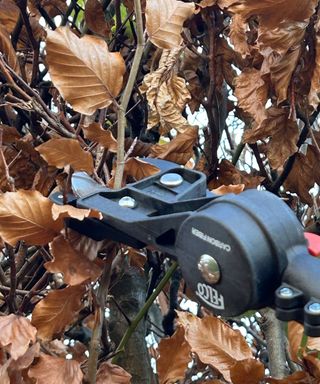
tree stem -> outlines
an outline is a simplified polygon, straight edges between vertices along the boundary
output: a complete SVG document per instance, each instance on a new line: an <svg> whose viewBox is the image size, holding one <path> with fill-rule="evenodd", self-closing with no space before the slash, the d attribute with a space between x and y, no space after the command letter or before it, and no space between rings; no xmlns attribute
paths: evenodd
<svg viewBox="0 0 320 384"><path fill-rule="evenodd" d="M121 97L120 102L120 106L118 110L118 119L117 140L118 144L117 153L117 164L115 176L114 188L116 189L121 188L122 181L124 168L124 159L125 153L124 146L125 138L126 116L126 112L139 69L141 59L143 54L144 48L143 23L142 19L141 2L140 0L134 0L135 13L136 17L137 39L137 46L132 65L127 83L124 91Z"/></svg>

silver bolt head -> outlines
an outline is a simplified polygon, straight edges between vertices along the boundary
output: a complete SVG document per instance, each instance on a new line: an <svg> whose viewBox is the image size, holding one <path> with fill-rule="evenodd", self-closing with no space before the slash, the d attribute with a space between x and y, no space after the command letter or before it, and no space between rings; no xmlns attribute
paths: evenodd
<svg viewBox="0 0 320 384"><path fill-rule="evenodd" d="M161 184L168 187L176 187L182 184L183 182L183 177L180 175L176 173L167 173L162 176L161 175L160 182Z"/></svg>
<svg viewBox="0 0 320 384"><path fill-rule="evenodd" d="M125 196L121 198L118 203L120 207L130 208L132 209L136 207L137 205L137 203L135 199L129 196Z"/></svg>
<svg viewBox="0 0 320 384"><path fill-rule="evenodd" d="M284 287L280 289L279 293L282 297L287 298L292 297L294 292L293 291L292 289L287 287Z"/></svg>
<svg viewBox="0 0 320 384"><path fill-rule="evenodd" d="M308 306L308 310L313 313L316 314L320 314L320 303L316 302L313 303Z"/></svg>
<svg viewBox="0 0 320 384"><path fill-rule="evenodd" d="M207 254L203 254L200 258L200 259L198 263L198 269L201 273L203 278L207 283L212 284L216 284L220 279L220 271L219 266L215 259L211 256Z"/></svg>

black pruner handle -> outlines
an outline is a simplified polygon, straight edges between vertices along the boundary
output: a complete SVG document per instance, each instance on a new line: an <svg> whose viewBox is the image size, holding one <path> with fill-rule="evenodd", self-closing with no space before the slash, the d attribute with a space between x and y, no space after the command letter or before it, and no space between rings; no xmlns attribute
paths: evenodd
<svg viewBox="0 0 320 384"><path fill-rule="evenodd" d="M294 320L304 324L305 332L307 336L320 337L320 258L312 257L307 251L306 247L299 245L291 249L287 254L288 260L288 265L283 274L283 285L277 289L275 300L276 312L277 316L280 320L287 321Z"/></svg>

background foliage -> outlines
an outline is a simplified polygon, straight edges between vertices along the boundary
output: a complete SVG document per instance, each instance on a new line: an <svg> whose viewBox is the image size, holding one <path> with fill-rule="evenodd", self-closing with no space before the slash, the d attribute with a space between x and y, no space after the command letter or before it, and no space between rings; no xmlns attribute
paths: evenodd
<svg viewBox="0 0 320 384"><path fill-rule="evenodd" d="M281 328L278 339L272 332L280 328L269 309L238 319L218 319L199 306L196 315L181 311L189 302L190 294L175 264L168 261L165 255L151 249L137 250L109 240L98 242L65 228L64 219L69 217L83 220L88 217L101 218L99 212L53 204L48 197L52 191L59 191L64 202L69 189L73 171L86 171L100 184L116 188L159 172L157 168L144 161L143 157L164 159L205 172L209 189L218 193L238 193L247 188L267 189L285 200L309 231L319 233L318 186L320 182L319 151L320 37L318 0L204 0L196 2L171 0L51 0L0 0L0 246L0 383L39 383L156 383L259 384L318 383L320 378L319 339L304 338L300 324L290 322L285 336ZM275 343L280 355L271 353L270 342Z"/></svg>

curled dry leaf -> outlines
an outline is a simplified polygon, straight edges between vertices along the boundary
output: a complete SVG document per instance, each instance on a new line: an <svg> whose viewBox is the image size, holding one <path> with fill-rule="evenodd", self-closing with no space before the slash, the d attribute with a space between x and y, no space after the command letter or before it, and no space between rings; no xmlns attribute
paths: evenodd
<svg viewBox="0 0 320 384"><path fill-rule="evenodd" d="M78 140L66 138L61 138L57 139L51 139L35 148L45 160L50 165L54 166L58 168L63 168L69 164L75 171L85 171L88 173L92 173L94 168L93 165L93 159L90 153L85 151L82 149Z"/></svg>
<svg viewBox="0 0 320 384"><path fill-rule="evenodd" d="M102 39L95 36L86 35L80 39L68 27L60 27L53 31L48 31L47 43L46 47L47 51L47 59L49 66L49 72L54 84L65 99L73 106L74 110L87 115L91 115L98 109L108 107L118 95L122 87L123 80L123 76L125 72L125 63L120 53L114 52L109 52L106 42Z"/></svg>
<svg viewBox="0 0 320 384"><path fill-rule="evenodd" d="M305 366L307 371L315 378L319 380L320 378L320 366L319 353L318 351L314 353L311 352L307 354L305 354L303 358L303 362Z"/></svg>
<svg viewBox="0 0 320 384"><path fill-rule="evenodd" d="M102 4L97 0L87 0L85 7L85 20L88 27L91 31L103 37L108 37L111 31L113 23L105 21L104 10Z"/></svg>
<svg viewBox="0 0 320 384"><path fill-rule="evenodd" d="M37 330L30 322L27 318L11 314L9 316L0 316L0 346L6 350L10 354L12 359L16 360L25 354L29 347L30 342L35 343Z"/></svg>
<svg viewBox="0 0 320 384"><path fill-rule="evenodd" d="M0 380L1 384L11 384L10 382L10 378L8 372L8 368L10 364L10 359L8 359L4 364L0 366Z"/></svg>
<svg viewBox="0 0 320 384"><path fill-rule="evenodd" d="M175 0L163 0L160 2L157 0L148 0L146 6L146 30L152 43L158 47L164 49L169 49L177 47L181 44L182 40L181 33L183 24L185 20L192 16L195 11L195 5L193 2L189 3L185 3Z"/></svg>
<svg viewBox="0 0 320 384"><path fill-rule="evenodd" d="M258 360L251 358L246 360L237 361L232 367L230 371L231 376L231 380L233 384L244 384L242 383L251 384L259 384L265 375L265 369L263 364Z"/></svg>
<svg viewBox="0 0 320 384"><path fill-rule="evenodd" d="M15 0L1 0L0 3L0 24L5 27L6 30L11 34L13 31L17 23L19 16L20 12L14 1Z"/></svg>
<svg viewBox="0 0 320 384"><path fill-rule="evenodd" d="M56 273L63 273L65 283L72 285L80 284L86 280L95 281L100 275L102 271L102 265L96 261L91 261L83 254L77 252L65 238L61 235L52 240L54 241L50 243L50 251L55 260L45 263L45 267L49 272Z"/></svg>
<svg viewBox="0 0 320 384"><path fill-rule="evenodd" d="M319 97L320 91L320 21L318 20L316 27L316 38L315 51L316 49L315 66L313 72L311 81L311 85L308 97L309 104L314 108L312 109L316 109L320 101Z"/></svg>
<svg viewBox="0 0 320 384"><path fill-rule="evenodd" d="M296 145L299 135L299 129L296 121L290 118L288 109L272 107L267 110L267 118L262 121L262 122L252 129L245 132L243 138L244 142L253 143L259 140L265 139L269 137L271 138L267 146L268 154L268 158L272 167L276 169L283 166L285 162L291 155L297 151L297 147Z"/></svg>
<svg viewBox="0 0 320 384"><path fill-rule="evenodd" d="M52 207L52 216L54 220L59 221L60 221L66 218L73 218L81 221L89 217L93 218L102 219L102 214L99 212L93 209L82 209L69 205L61 205L53 204Z"/></svg>
<svg viewBox="0 0 320 384"><path fill-rule="evenodd" d="M80 367L80 363L74 360L67 360L62 358L41 354L38 363L34 366L30 368L28 374L30 378L36 379L36 384L82 384L83 374Z"/></svg>
<svg viewBox="0 0 320 384"><path fill-rule="evenodd" d="M0 124L0 129L2 132L2 144L7 145L15 142L21 138L21 136L20 134L15 127L12 127L4 124Z"/></svg>
<svg viewBox="0 0 320 384"><path fill-rule="evenodd" d="M130 384L131 382L131 375L121 367L112 363L108 361L109 362L104 362L100 365L98 370L97 373L96 384Z"/></svg>
<svg viewBox="0 0 320 384"><path fill-rule="evenodd" d="M257 123L261 123L266 117L265 105L267 101L268 97L268 86L262 78L260 72L254 68L244 69L242 73L235 79L235 89L234 94L237 98L239 107L250 114L254 119Z"/></svg>
<svg viewBox="0 0 320 384"><path fill-rule="evenodd" d="M10 366L8 371L13 373L28 368L33 362L35 358L39 356L40 352L40 344L37 342L28 349L25 354L20 357L16 360L11 360Z"/></svg>
<svg viewBox="0 0 320 384"><path fill-rule="evenodd" d="M39 16L41 15L39 11L38 10L38 6L41 6L48 14L51 18L65 13L67 9L67 4L65 0L29 0L28 5L29 10L30 8L30 12L35 14Z"/></svg>
<svg viewBox="0 0 320 384"><path fill-rule="evenodd" d="M230 193L238 194L242 192L244 190L245 186L245 184L241 184L235 185L229 184L231 185L222 185L219 187L215 189L211 190L211 192L212 192L219 195L224 195Z"/></svg>
<svg viewBox="0 0 320 384"><path fill-rule="evenodd" d="M242 360L252 359L252 352L246 341L239 331L233 329L219 318L213 317L205 317L201 319L189 313L178 312L178 322L185 328L185 338L191 348L192 352L196 353L202 362L211 366L219 371L227 381L231 381L231 370L234 364Z"/></svg>
<svg viewBox="0 0 320 384"><path fill-rule="evenodd" d="M157 368L159 379L160 384L167 384L176 382L176 381L184 379L187 368L191 358L190 357L191 349L189 344L185 339L185 332L183 327L179 326L173 336L165 339L161 339L159 346L159 357L157 361Z"/></svg>
<svg viewBox="0 0 320 384"><path fill-rule="evenodd" d="M146 94L147 100L150 107L150 112L148 118L148 129L160 124L160 133L165 134L173 128L179 132L183 132L190 127L187 121L181 114L189 100L191 100L191 96L184 79L174 74L173 69L180 53L182 49L179 48L170 50L164 50L159 63L159 67L155 72L147 74L144 78L143 84L140 88L141 92Z"/></svg>
<svg viewBox="0 0 320 384"><path fill-rule="evenodd" d="M113 133L109 130L104 130L100 124L95 122L86 127L84 127L83 130L85 138L96 142L103 146L104 148L109 150L111 152L116 153L117 151L117 141L112 134Z"/></svg>
<svg viewBox="0 0 320 384"><path fill-rule="evenodd" d="M306 156L302 153L298 153L291 171L290 171L289 175L284 184L285 188L290 192L297 193L303 203L305 203L311 206L313 205L313 200L310 194L309 195L309 190L314 186L314 182L320 185L320 176L319 157L319 153L315 147L311 145L308 145Z"/></svg>
<svg viewBox="0 0 320 384"><path fill-rule="evenodd" d="M64 331L66 327L74 321L82 307L82 299L86 291L85 285L75 285L77 286L72 286L59 290L50 291L47 296L36 305L32 313L32 324L38 329L38 337L43 340L51 340L55 335L59 335Z"/></svg>
<svg viewBox="0 0 320 384"><path fill-rule="evenodd" d="M193 155L193 147L196 143L198 138L198 131L195 127L191 127L183 133L179 134L172 140L168 143L161 145L157 144L151 147L150 157L153 157L174 162L182 165L186 164Z"/></svg>
<svg viewBox="0 0 320 384"><path fill-rule="evenodd" d="M8 243L14 246L18 240L23 240L30 245L44 245L51 241L60 231L63 227L63 221L53 221L51 210L53 204L49 199L44 197L37 191L29 191L21 190L17 192L6 192L0 196L0 236Z"/></svg>

